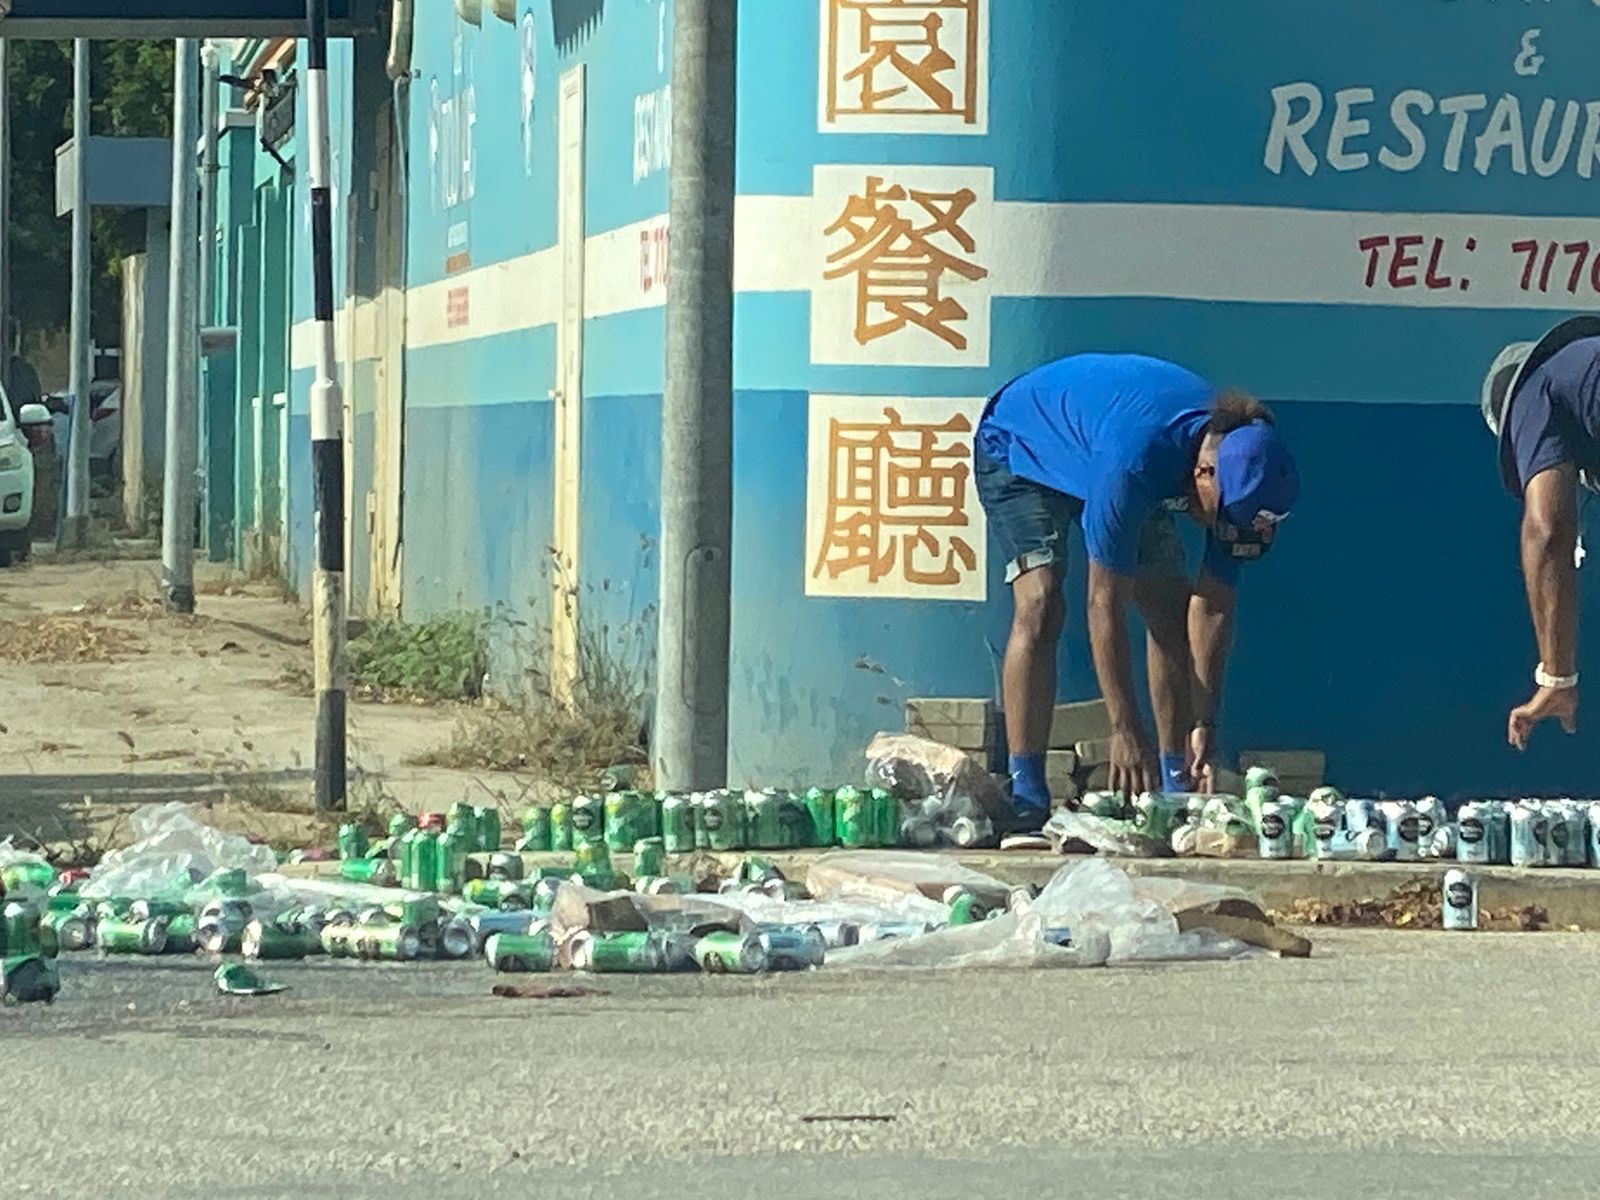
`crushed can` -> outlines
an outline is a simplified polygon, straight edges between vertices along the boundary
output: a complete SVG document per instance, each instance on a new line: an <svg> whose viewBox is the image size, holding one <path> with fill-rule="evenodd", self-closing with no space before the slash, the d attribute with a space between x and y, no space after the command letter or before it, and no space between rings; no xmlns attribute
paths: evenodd
<svg viewBox="0 0 1600 1200"><path fill-rule="evenodd" d="M553 970L556 958L556 946L553 934L547 928L536 932L520 933L504 932L489 935L484 945L485 960L493 970L510 973L541 973Z"/></svg>
<svg viewBox="0 0 1600 1200"><path fill-rule="evenodd" d="M665 955L660 940L647 932L632 932L597 934L581 930L571 938L571 958L574 969L597 973L655 973L665 969Z"/></svg>
<svg viewBox="0 0 1600 1200"><path fill-rule="evenodd" d="M59 973L55 964L44 956L30 954L26 955L8 955L0 959L0 1000L8 1007L24 1003L37 1002L52 1003L60 989Z"/></svg>
<svg viewBox="0 0 1600 1200"><path fill-rule="evenodd" d="M826 948L825 936L817 925L767 927L758 933L758 942L765 958L767 970L780 971L804 970L823 965Z"/></svg>
<svg viewBox="0 0 1600 1200"><path fill-rule="evenodd" d="M928 849L937 845L939 840L939 831L936 825L925 817L919 816L905 819L901 822L897 840L897 844L903 847L919 849Z"/></svg>
<svg viewBox="0 0 1600 1200"><path fill-rule="evenodd" d="M370 844L369 837L364 826L354 822L342 824L338 830L337 843L340 859L359 859L365 857Z"/></svg>
<svg viewBox="0 0 1600 1200"><path fill-rule="evenodd" d="M754 974L766 971L768 964L761 936L758 932L743 933L728 931L717 931L702 935L695 940L693 951L695 961L702 971L708 974Z"/></svg>
<svg viewBox="0 0 1600 1200"><path fill-rule="evenodd" d="M1552 867L1567 865L1569 856L1569 826L1567 821L1565 803L1561 801L1550 801L1545 803L1544 810L1546 821L1546 865Z"/></svg>
<svg viewBox="0 0 1600 1200"><path fill-rule="evenodd" d="M165 950L167 939L167 919L158 917L140 921L120 919L101 920L96 927L96 938L99 949L106 954L121 953L159 955Z"/></svg>
<svg viewBox="0 0 1600 1200"><path fill-rule="evenodd" d="M524 873L524 865L520 852L496 851L490 855L487 866L488 878L499 880L521 881Z"/></svg>
<svg viewBox="0 0 1600 1200"><path fill-rule="evenodd" d="M1185 857L1194 855L1198 847L1201 830L1199 826L1186 823L1173 828L1169 838L1169 844L1174 856Z"/></svg>
<svg viewBox="0 0 1600 1200"><path fill-rule="evenodd" d="M665 839L661 837L648 837L639 840L633 846L633 873L637 876L662 876L665 872L666 852Z"/></svg>
<svg viewBox="0 0 1600 1200"><path fill-rule="evenodd" d="M564 800L558 800L550 807L550 839L549 850L562 852L571 850L573 833L571 818L572 806Z"/></svg>
<svg viewBox="0 0 1600 1200"><path fill-rule="evenodd" d="M523 835L517 845L518 850L538 852L548 851L553 848L551 844L552 832L551 809L545 805L534 804L524 810L520 819Z"/></svg>
<svg viewBox="0 0 1600 1200"><path fill-rule="evenodd" d="M1477 930L1479 923L1478 883L1475 876L1457 867L1445 872L1443 879L1442 906L1442 923L1445 930Z"/></svg>
<svg viewBox="0 0 1600 1200"><path fill-rule="evenodd" d="M1586 806L1574 800L1566 800L1563 806L1567 839L1563 865L1581 867L1587 865L1587 852L1588 828Z"/></svg>
<svg viewBox="0 0 1600 1200"><path fill-rule="evenodd" d="M385 858L345 858L340 861L339 870L341 878L351 882L383 886L394 886L397 882L397 875L393 861Z"/></svg>
<svg viewBox="0 0 1600 1200"><path fill-rule="evenodd" d="M316 936L305 930L286 930L275 925L257 920L247 925L241 937L241 949L245 958L253 960L295 960L304 958L322 948Z"/></svg>

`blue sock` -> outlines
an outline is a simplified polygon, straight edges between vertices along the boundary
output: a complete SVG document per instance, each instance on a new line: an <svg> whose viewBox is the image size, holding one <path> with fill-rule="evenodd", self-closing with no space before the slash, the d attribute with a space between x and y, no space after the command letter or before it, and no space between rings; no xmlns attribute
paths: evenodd
<svg viewBox="0 0 1600 1200"><path fill-rule="evenodd" d="M1009 757L1009 771L1012 783L1013 807L1018 810L1036 809L1047 810L1050 806L1050 795L1045 776L1045 754L1014 754Z"/></svg>
<svg viewBox="0 0 1600 1200"><path fill-rule="evenodd" d="M1159 756L1164 788L1169 793L1183 792L1187 790L1187 765L1186 758L1182 753L1172 754L1163 753Z"/></svg>

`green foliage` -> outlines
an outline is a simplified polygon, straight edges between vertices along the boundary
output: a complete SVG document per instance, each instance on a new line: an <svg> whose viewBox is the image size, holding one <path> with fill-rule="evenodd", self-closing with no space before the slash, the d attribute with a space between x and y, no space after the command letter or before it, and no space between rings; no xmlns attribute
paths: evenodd
<svg viewBox="0 0 1600 1200"><path fill-rule="evenodd" d="M27 332L61 329L67 324L70 298L70 220L55 215L55 151L71 137L72 43L16 39L9 46L13 164L11 249L13 254L12 299L14 314ZM95 135L169 137L174 61L171 42L112 41L91 43L91 128ZM94 274L92 323L97 341L110 345L120 324L120 288L116 283L122 258L143 248L145 227L143 213L100 212L94 215L92 243Z"/></svg>
<svg viewBox="0 0 1600 1200"><path fill-rule="evenodd" d="M370 694L434 701L466 700L479 698L488 664L488 620L480 613L457 613L414 624L384 617L368 626L348 647L348 664L352 687Z"/></svg>

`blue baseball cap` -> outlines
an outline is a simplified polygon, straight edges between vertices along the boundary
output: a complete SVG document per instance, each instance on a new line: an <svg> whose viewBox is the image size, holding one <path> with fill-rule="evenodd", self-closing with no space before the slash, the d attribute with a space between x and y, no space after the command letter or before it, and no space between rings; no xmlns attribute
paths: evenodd
<svg viewBox="0 0 1600 1200"><path fill-rule="evenodd" d="M1217 478L1222 516L1241 531L1255 528L1259 522L1275 525L1288 515L1299 495L1299 479L1296 464L1287 444L1274 426L1264 421L1256 421L1224 435L1218 448Z"/></svg>

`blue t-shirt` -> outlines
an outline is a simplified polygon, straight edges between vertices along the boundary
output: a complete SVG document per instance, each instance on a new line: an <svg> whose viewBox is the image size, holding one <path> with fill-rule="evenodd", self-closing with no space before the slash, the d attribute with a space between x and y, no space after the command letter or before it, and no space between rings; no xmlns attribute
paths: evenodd
<svg viewBox="0 0 1600 1200"><path fill-rule="evenodd" d="M1580 470L1600 474L1600 338L1585 338L1569 343L1528 375L1512 400L1507 438L1517 477L1506 481L1519 496L1534 476L1547 469L1569 463Z"/></svg>
<svg viewBox="0 0 1600 1200"><path fill-rule="evenodd" d="M1103 566L1123 576L1136 574L1141 528L1160 506L1184 507L1198 443L1208 419L1214 388L1198 375L1173 363L1140 355L1082 354L1048 363L1011 381L991 399L977 434L986 453L1018 475L1083 501L1081 521L1088 555ZM1210 575L1230 585L1237 580L1238 565L1208 538L1206 562Z"/></svg>

